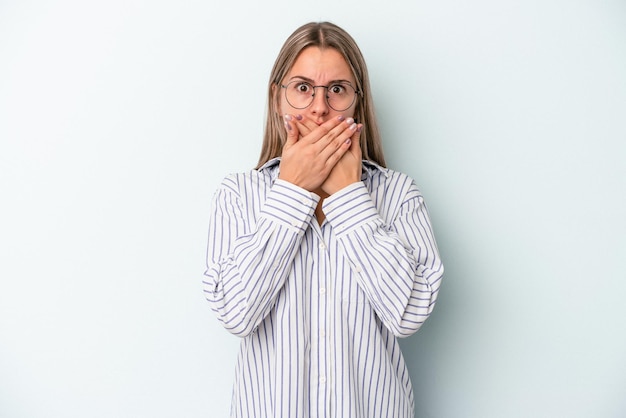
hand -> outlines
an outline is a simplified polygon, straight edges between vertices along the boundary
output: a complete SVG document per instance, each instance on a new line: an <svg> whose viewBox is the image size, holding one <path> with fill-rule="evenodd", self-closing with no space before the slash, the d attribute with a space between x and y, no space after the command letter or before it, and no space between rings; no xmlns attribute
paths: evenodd
<svg viewBox="0 0 626 418"><path fill-rule="evenodd" d="M353 121L347 124L343 117L334 118L318 126L312 121L306 120L302 117L297 118L291 115L285 115L284 120L288 135L282 153L279 178L292 183L309 191L316 191L328 177L334 167L351 147L352 137L357 129Z"/></svg>
<svg viewBox="0 0 626 418"><path fill-rule="evenodd" d="M359 124L358 126L352 124L353 130L353 135L351 138L351 144L347 152L344 153L342 157L333 168L326 180L322 183L321 188L324 193L331 195L349 185L357 182L361 180L362 168L362 154L360 146L360 136L363 125Z"/></svg>

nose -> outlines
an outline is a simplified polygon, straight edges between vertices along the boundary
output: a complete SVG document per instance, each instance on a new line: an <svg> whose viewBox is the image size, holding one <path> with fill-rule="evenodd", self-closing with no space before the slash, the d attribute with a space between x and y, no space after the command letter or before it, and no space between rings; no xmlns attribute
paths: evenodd
<svg viewBox="0 0 626 418"><path fill-rule="evenodd" d="M313 101L310 106L310 110L314 115L319 116L326 116L329 112L329 107L327 102L326 93L326 89L322 86L315 88L315 93L313 97Z"/></svg>

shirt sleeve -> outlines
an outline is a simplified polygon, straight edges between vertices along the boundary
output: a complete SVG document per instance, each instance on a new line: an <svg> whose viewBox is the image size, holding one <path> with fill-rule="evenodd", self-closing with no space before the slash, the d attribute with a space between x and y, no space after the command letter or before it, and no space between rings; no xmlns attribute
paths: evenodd
<svg viewBox="0 0 626 418"><path fill-rule="evenodd" d="M260 203L259 219L254 219L254 209L256 194L245 197L239 193L234 181L227 179L215 194L210 215L207 251L207 266L203 282L205 295L218 319L228 331L243 338L253 332L270 311L291 270L292 263L319 200L318 196L287 182L277 179L267 194L265 201Z"/></svg>
<svg viewBox="0 0 626 418"><path fill-rule="evenodd" d="M405 337L417 331L433 310L436 301L444 270L440 258L423 197L412 180L401 196L401 202L396 214L385 224L363 182L355 183L326 198L322 208L333 229L346 257L349 261L358 283L384 325L396 336Z"/></svg>

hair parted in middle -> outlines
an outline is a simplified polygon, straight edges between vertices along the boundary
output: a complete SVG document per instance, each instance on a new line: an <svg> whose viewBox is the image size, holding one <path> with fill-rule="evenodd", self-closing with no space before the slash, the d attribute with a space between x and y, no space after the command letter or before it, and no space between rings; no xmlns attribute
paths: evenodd
<svg viewBox="0 0 626 418"><path fill-rule="evenodd" d="M352 72L357 84L356 88L360 93L357 99L354 118L364 125L360 137L360 142L363 159L372 161L385 168L385 162L381 140L374 109L366 63L358 46L354 40L346 31L334 24L327 22L313 22L304 25L294 31L286 41L281 49L275 62L269 79L266 122L263 143L257 169L271 159L281 155L283 145L286 139L286 134L282 119L283 115L279 114L280 105L281 83L293 66L300 53L306 48L314 46L322 49L327 48L332 48L336 50L344 57Z"/></svg>

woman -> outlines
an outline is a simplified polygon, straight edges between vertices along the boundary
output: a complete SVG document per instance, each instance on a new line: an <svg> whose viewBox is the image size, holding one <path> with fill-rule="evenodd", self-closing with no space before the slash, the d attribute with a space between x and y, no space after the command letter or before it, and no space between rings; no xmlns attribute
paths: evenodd
<svg viewBox="0 0 626 418"><path fill-rule="evenodd" d="M350 418L373 417L413 418L414 402L410 378L396 339L415 333L433 310L443 270L422 196L410 177L386 168L373 109L367 70L359 48L345 31L331 23L310 23L299 28L287 39L273 67L269 85L267 122L259 166L253 171L227 176L215 194L210 220L205 294L220 322L230 332L242 338L236 369L231 416L236 417L341 417Z"/></svg>

